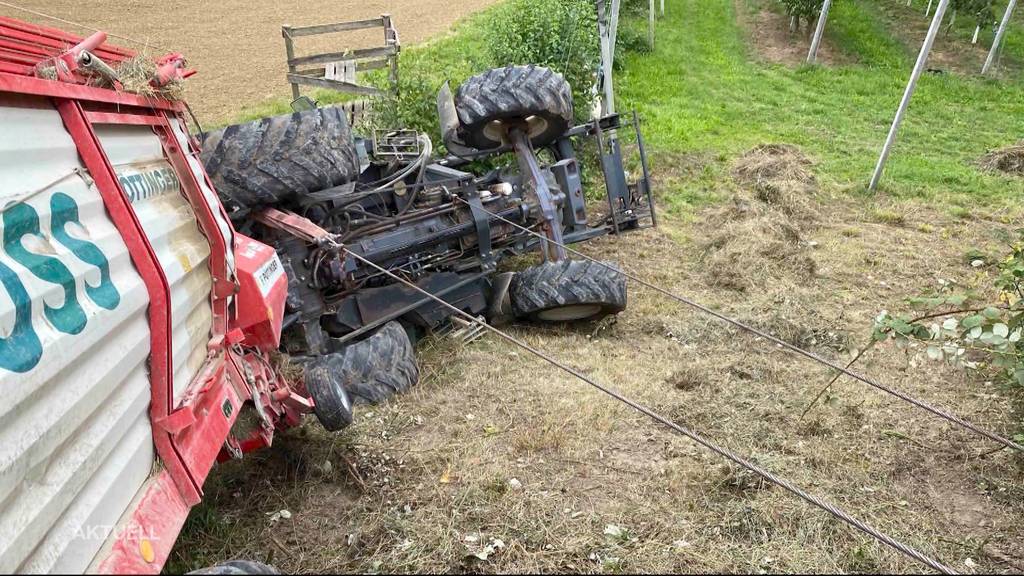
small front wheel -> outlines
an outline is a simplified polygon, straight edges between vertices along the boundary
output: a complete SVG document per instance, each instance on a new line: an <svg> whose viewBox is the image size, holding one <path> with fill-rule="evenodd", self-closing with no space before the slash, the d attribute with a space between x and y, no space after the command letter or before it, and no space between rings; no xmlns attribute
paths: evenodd
<svg viewBox="0 0 1024 576"><path fill-rule="evenodd" d="M461 136L467 145L483 150L496 148L505 143L505 133L510 125L524 126L532 144L536 147L546 146L562 136L573 124L573 112L571 88L562 75L546 67L528 65L493 69L468 79L460 86L454 98L455 106L459 118Z"/></svg>
<svg viewBox="0 0 1024 576"><path fill-rule="evenodd" d="M416 384L419 376L413 346L405 330L399 322L393 320L368 338L350 345L338 352L321 356L308 363L305 368L305 381L307 389L314 402L315 412L322 425L329 431L337 431L352 424L352 404L376 404Z"/></svg>

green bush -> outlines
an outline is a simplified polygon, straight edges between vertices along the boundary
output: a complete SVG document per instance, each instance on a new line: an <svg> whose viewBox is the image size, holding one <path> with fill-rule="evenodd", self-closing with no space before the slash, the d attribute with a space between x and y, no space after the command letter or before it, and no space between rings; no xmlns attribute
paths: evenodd
<svg viewBox="0 0 1024 576"><path fill-rule="evenodd" d="M801 21L805 21L807 25L806 27L809 31L813 23L820 13L823 4L823 0L780 0L786 9L787 14L795 18L798 28Z"/></svg>
<svg viewBox="0 0 1024 576"><path fill-rule="evenodd" d="M596 11L591 0L511 0L495 9L487 35L491 59L496 66L535 64L548 67L563 74L572 87L576 114L580 120L588 118L594 99L592 91L600 61L600 50L596 22Z"/></svg>
<svg viewBox="0 0 1024 576"><path fill-rule="evenodd" d="M909 348L913 340L922 343L926 357L985 377L1003 380L1024 401L1024 229L1018 229L1016 238L1011 240L1010 253L1001 259L992 258L977 250L968 251L964 258L971 268L990 278L998 293L983 299L972 291L959 291L957 284L945 282L940 291L907 299L910 305L921 311L917 316L891 314L884 310L876 317L872 335L872 344L889 340L904 348ZM1015 435L1015 441L1024 442L1024 421L1021 421L1022 433Z"/></svg>
<svg viewBox="0 0 1024 576"><path fill-rule="evenodd" d="M952 0L950 7L954 13L962 13L971 16L980 27L991 23L995 17L995 12L993 8L993 0Z"/></svg>
<svg viewBox="0 0 1024 576"><path fill-rule="evenodd" d="M437 92L442 82L422 66L405 66L399 76L399 95L380 98L374 102L370 113L364 116L355 131L365 135L370 135L374 129L392 129L397 128L408 129L427 134L436 142L440 142L439 121L436 106Z"/></svg>

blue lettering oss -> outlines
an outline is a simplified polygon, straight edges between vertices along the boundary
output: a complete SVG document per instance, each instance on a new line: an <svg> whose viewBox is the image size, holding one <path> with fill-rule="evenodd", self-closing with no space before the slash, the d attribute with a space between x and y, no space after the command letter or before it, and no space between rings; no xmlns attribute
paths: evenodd
<svg viewBox="0 0 1024 576"><path fill-rule="evenodd" d="M69 223L81 225L78 206L72 197L62 192L57 192L50 198L51 220L51 232L56 239L82 261L97 267L100 271L101 276L99 285L94 287L85 282L85 290L90 299L99 306L108 310L116 308L120 300L119 293L111 280L108 260L95 244L71 237L64 228Z"/></svg>
<svg viewBox="0 0 1024 576"><path fill-rule="evenodd" d="M15 312L14 328L11 334L5 338L0 338L0 368L19 373L27 372L36 366L42 355L42 348L41 343L32 326L32 304L30 296L15 272L0 261L0 282L13 300Z"/></svg>
<svg viewBox="0 0 1024 576"><path fill-rule="evenodd" d="M27 268L33 274L41 280L61 286L64 293L64 303L58 308L45 303L45 315L58 330L70 334L79 334L86 326L86 316L78 301L74 277L67 267L55 257L38 255L30 252L23 246L22 239L27 235L40 235L39 219L36 210L27 204L21 203L6 210L3 215L4 230L3 235L4 249L13 259Z"/></svg>
<svg viewBox="0 0 1024 576"><path fill-rule="evenodd" d="M27 204L19 203L2 212L3 233L2 238L3 247L7 254L41 280L60 286L64 292L64 304L57 308L44 303L44 314L59 331L69 334L78 334L86 327L87 318L78 300L74 276L62 262L53 256L38 255L28 251L22 243L25 235L41 235L39 217L35 209ZM9 295L14 305L14 328L7 337L0 337L0 368L19 373L28 372L38 364L43 354L42 344L32 324L32 299L23 282L14 270L0 262L0 283ZM81 224L78 206L73 197L58 191L50 198L51 220L51 231L55 239L82 261L99 269L101 279L96 287L84 282L86 295L97 305L112 311L120 302L120 295L111 278L109 261L95 243L71 237L65 227L70 223Z"/></svg>

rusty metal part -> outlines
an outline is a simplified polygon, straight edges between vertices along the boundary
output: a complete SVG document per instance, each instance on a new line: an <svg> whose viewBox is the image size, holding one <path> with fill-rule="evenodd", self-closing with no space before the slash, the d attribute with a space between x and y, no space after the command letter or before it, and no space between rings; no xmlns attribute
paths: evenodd
<svg viewBox="0 0 1024 576"><path fill-rule="evenodd" d="M293 213L272 208L268 208L254 215L255 220L269 227L280 230L317 246L328 246L335 243L335 235L317 225L306 218Z"/></svg>
<svg viewBox="0 0 1024 576"><path fill-rule="evenodd" d="M524 178L529 184L536 197L542 214L544 235L541 248L546 260L553 261L563 260L567 257L563 245L561 223L554 197L542 172L529 140L529 132L522 126L513 126L508 131L508 136L511 141Z"/></svg>

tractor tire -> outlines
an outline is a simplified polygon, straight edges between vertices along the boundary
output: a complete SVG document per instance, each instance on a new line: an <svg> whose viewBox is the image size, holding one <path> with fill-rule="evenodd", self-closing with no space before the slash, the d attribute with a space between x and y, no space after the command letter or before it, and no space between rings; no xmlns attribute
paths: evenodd
<svg viewBox="0 0 1024 576"><path fill-rule="evenodd" d="M272 566L258 562L245 560L231 560L213 566L189 572L188 574L195 575L276 575L281 573L277 569Z"/></svg>
<svg viewBox="0 0 1024 576"><path fill-rule="evenodd" d="M463 142L469 146L482 150L498 148L504 144L503 125L522 123L527 124L530 140L535 147L542 147L555 141L571 127L573 122L573 109L571 88L563 76L547 68L530 65L498 68L470 78L459 87L454 98L456 111L461 125L459 131Z"/></svg>
<svg viewBox="0 0 1024 576"><path fill-rule="evenodd" d="M247 209L277 205L302 195L349 183L359 176L359 163L351 130L345 113L338 107L325 107L266 118L227 127L204 135L201 159L217 192L236 206Z"/></svg>
<svg viewBox="0 0 1024 576"><path fill-rule="evenodd" d="M614 269L589 261L564 260L556 262L546 262L515 274L510 287L510 296L514 313L517 317L542 322L565 322L583 320L596 320L608 315L618 313L625 309L627 300L626 277Z"/></svg>
<svg viewBox="0 0 1024 576"><path fill-rule="evenodd" d="M338 369L335 358L338 354L330 354L315 358L304 366L304 383L307 391L314 403L314 412L323 427L327 430L333 432L338 431L350 425L353 421L352 404L344 386L342 375Z"/></svg>
<svg viewBox="0 0 1024 576"><path fill-rule="evenodd" d="M404 391L417 383L419 375L413 346L406 331L398 321L391 321L371 337L351 345L341 352L340 367L345 377L345 389L355 404L376 404Z"/></svg>
<svg viewBox="0 0 1024 576"><path fill-rule="evenodd" d="M376 404L404 391L418 382L418 368L416 364L413 346L405 330L399 322L392 321L368 338L348 346L342 351L322 356L307 364L305 369L306 387L314 402L316 415L325 428L331 431L339 430L352 423L352 404Z"/></svg>

